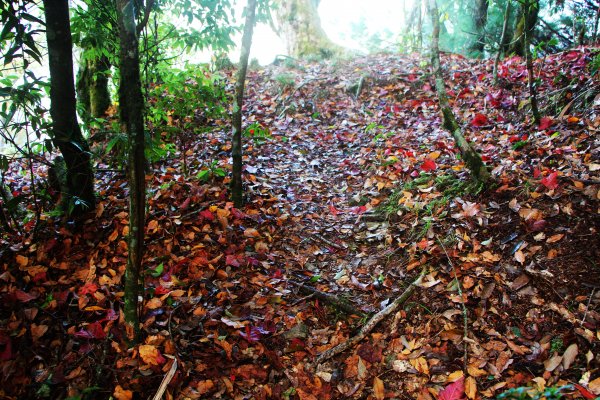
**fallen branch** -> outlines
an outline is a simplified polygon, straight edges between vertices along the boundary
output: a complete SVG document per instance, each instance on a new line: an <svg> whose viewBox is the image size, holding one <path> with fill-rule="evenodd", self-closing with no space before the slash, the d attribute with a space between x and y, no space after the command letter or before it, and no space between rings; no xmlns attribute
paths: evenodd
<svg viewBox="0 0 600 400"><path fill-rule="evenodd" d="M417 279L410 284L401 295L385 308L373 316L356 335L344 342L320 354L315 361L314 365L315 367L338 354L339 354L353 346L363 339L373 330L376 325L389 315L393 313L411 296L426 274L427 268L424 267Z"/></svg>
<svg viewBox="0 0 600 400"><path fill-rule="evenodd" d="M157 392L153 398L153 400L161 400L163 395L166 390L167 387L173 378L176 372L177 368L177 359L174 359L170 369L163 379L159 388Z"/></svg>
<svg viewBox="0 0 600 400"><path fill-rule="evenodd" d="M310 286L303 284L303 283L290 280L289 283L293 284L299 288L299 290L313 297L326 302L350 315L354 314L362 317L366 314L359 310L347 301L336 296L332 294L320 291Z"/></svg>

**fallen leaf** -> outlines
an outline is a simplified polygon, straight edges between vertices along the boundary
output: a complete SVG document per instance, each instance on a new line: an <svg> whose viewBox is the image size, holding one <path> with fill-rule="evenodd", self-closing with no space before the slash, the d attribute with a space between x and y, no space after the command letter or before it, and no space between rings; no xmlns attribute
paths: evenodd
<svg viewBox="0 0 600 400"><path fill-rule="evenodd" d="M465 381L464 376L458 380L450 384L443 389L438 395L438 400L457 400L464 399L465 389Z"/></svg>
<svg viewBox="0 0 600 400"><path fill-rule="evenodd" d="M166 360L164 358L161 354L158 348L152 345L139 345L139 354L141 358L146 364L155 365L160 365L164 364Z"/></svg>
<svg viewBox="0 0 600 400"><path fill-rule="evenodd" d="M563 368L565 371L569 369L571 365L576 358L578 354L578 346L575 342L566 349L563 355L563 359L562 362Z"/></svg>
<svg viewBox="0 0 600 400"><path fill-rule="evenodd" d="M117 385L114 390L113 395L116 400L132 400L133 396L133 392L131 390L127 390L121 387L121 385Z"/></svg>
<svg viewBox="0 0 600 400"><path fill-rule="evenodd" d="M385 388L384 383L380 378L376 377L375 376L373 383L373 387L374 395L377 400L381 400L385 399Z"/></svg>
<svg viewBox="0 0 600 400"><path fill-rule="evenodd" d="M476 380L472 377L470 376L466 378L465 383L465 393L467 397L467 398L472 399L472 400L476 398L477 394L477 385Z"/></svg>

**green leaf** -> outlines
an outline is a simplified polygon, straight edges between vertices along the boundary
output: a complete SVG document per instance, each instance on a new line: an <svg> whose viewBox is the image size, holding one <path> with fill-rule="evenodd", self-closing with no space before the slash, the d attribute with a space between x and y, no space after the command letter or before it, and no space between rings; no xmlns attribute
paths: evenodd
<svg viewBox="0 0 600 400"><path fill-rule="evenodd" d="M157 267L151 270L150 271L150 275L155 278L159 277L163 274L164 270L164 266L163 263L160 263Z"/></svg>

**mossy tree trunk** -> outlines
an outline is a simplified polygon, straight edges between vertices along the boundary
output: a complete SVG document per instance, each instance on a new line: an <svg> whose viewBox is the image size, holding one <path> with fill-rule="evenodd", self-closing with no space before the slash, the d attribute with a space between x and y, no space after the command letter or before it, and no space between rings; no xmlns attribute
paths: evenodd
<svg viewBox="0 0 600 400"><path fill-rule="evenodd" d="M539 6L539 0L519 0L520 6L517 15L517 22L513 34L512 40L511 40L508 52L523 57L525 56L525 34L526 30L531 35L533 35L533 30L538 20Z"/></svg>
<svg viewBox="0 0 600 400"><path fill-rule="evenodd" d="M231 188L231 196L235 206L240 209L243 205L242 166L243 149L242 142L242 113L245 84L248 63L255 21L257 0L248 0L246 11L246 18L242 40L242 47L235 88L235 95L233 108L232 125L233 130L232 141L232 154L233 162Z"/></svg>
<svg viewBox="0 0 600 400"><path fill-rule="evenodd" d="M72 40L70 26L68 0L43 0L46 23L46 34L48 50L50 77L50 112L52 119L52 140L54 145L59 148L64 158L67 170L66 179L66 186L67 192L63 198L65 210L73 215L79 215L94 209L96 202L94 192L94 176L90 160L90 153L88 145L81 132L76 115L76 100L73 67Z"/></svg>
<svg viewBox="0 0 600 400"><path fill-rule="evenodd" d="M428 6L433 26L431 50L431 55L433 71L435 76L435 82L438 99L443 118L443 127L451 133L466 165L475 179L480 183L485 184L491 176L480 155L472 146L463 135L461 128L453 113L449 103L441 68L439 49L439 40L440 28L438 7L435 0L428 0Z"/></svg>
<svg viewBox="0 0 600 400"><path fill-rule="evenodd" d="M484 54L484 49L486 40L485 29L487 21L489 4L487 0L475 0L472 5L473 31L473 42L469 49L470 57L482 58Z"/></svg>
<svg viewBox="0 0 600 400"><path fill-rule="evenodd" d="M105 55L99 54L101 49L94 45L94 39L87 39L88 47L85 48L81 58L79 70L77 78L77 93L79 102L83 109L86 116L97 118L103 117L110 106L111 102L110 93L108 87L110 71L110 61Z"/></svg>
<svg viewBox="0 0 600 400"><path fill-rule="evenodd" d="M320 57L329 58L343 53L343 48L330 40L322 28L320 18L318 14L318 7L320 0L276 0L277 6L275 11L278 33L286 43L289 54L295 57L303 57L316 55Z"/></svg>
<svg viewBox="0 0 600 400"><path fill-rule="evenodd" d="M119 17L120 57L120 90L122 114L124 118L121 122L125 128L128 135L129 193L129 227L128 260L125 276L124 312L128 336L135 344L139 339L140 330L138 308L138 297L142 292L142 264L144 245L145 207L145 156L143 108L144 104L141 87L139 63L139 54L138 35L135 21L134 0L117 0L117 12Z"/></svg>

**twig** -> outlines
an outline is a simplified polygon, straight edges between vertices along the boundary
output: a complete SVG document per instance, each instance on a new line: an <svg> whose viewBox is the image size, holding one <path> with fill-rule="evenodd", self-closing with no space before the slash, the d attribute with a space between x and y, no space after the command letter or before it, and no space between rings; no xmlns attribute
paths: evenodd
<svg viewBox="0 0 600 400"><path fill-rule="evenodd" d="M170 369L163 379L159 388L157 392L153 398L153 400L161 400L163 395L166 390L167 387L173 378L176 372L177 368L177 360L175 357L172 364Z"/></svg>
<svg viewBox="0 0 600 400"><path fill-rule="evenodd" d="M593 288L587 303L585 312L580 322L580 325L583 325L587 316L589 309L590 304L593 297L596 289L594 288Z"/></svg>
<svg viewBox="0 0 600 400"><path fill-rule="evenodd" d="M310 237L309 240L314 241L317 239L323 242L329 246L334 248L338 250L346 250L346 248L331 241L327 239L321 235L316 233L315 232L314 237Z"/></svg>
<svg viewBox="0 0 600 400"><path fill-rule="evenodd" d="M412 295L416 288L420 283L428 270L425 266L417 279L410 284L401 295L385 308L373 316L361 329L358 334L334 347L320 354L315 361L314 365L315 367L327 360L355 345L363 339L373 330L376 325L389 315L393 313Z"/></svg>
<svg viewBox="0 0 600 400"><path fill-rule="evenodd" d="M336 296L332 294L320 291L312 287L300 282L289 280L289 284L290 283L298 287L300 291L305 293L320 300L325 301L337 308L351 315L365 316L365 313L359 310L352 305L347 301Z"/></svg>
<svg viewBox="0 0 600 400"><path fill-rule="evenodd" d="M463 295L462 287L457 275L456 269L441 240L438 238L436 239L442 248L454 273L454 279L456 282L458 293L459 294L463 317L463 331L464 353L464 361L463 359L465 369L467 368L468 360L468 341L469 343L468 334L468 316L466 307Z"/></svg>

